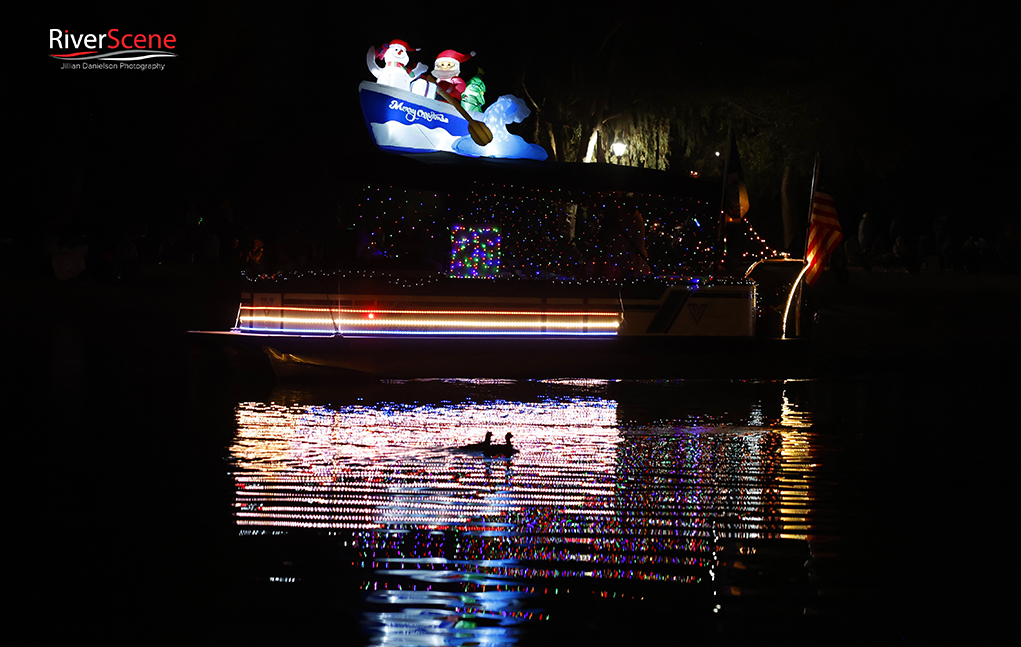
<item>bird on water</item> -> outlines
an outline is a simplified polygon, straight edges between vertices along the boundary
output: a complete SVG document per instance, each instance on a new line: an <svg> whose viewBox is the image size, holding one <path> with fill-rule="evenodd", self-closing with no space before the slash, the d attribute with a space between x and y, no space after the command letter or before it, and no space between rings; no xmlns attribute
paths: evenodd
<svg viewBox="0 0 1021 647"><path fill-rule="evenodd" d="M471 451L485 451L494 446L491 444L492 436L492 432L487 430L484 440L481 442L468 445L461 447L460 450Z"/></svg>
<svg viewBox="0 0 1021 647"><path fill-rule="evenodd" d="M483 450L484 454L488 457L510 456L520 451L513 447L511 443L512 433L508 432L505 436L505 444L499 445L492 444L487 448Z"/></svg>

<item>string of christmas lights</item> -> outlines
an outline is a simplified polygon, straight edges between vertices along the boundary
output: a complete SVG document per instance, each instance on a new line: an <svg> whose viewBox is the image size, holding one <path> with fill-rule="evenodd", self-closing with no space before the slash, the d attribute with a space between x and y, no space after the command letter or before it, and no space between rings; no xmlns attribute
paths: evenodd
<svg viewBox="0 0 1021 647"><path fill-rule="evenodd" d="M495 278L500 273L501 259L501 244L500 227L493 225L473 225L453 224L452 229L452 243L450 272L452 276L466 278Z"/></svg>
<svg viewBox="0 0 1021 647"><path fill-rule="evenodd" d="M716 258L718 210L704 200L669 195L632 193L624 197L615 192L552 189L474 181L466 196L379 185L365 187L359 205L360 254L383 261L422 260L423 255L430 261L450 269L451 275L489 277L506 274L534 277L593 278L593 269L606 257L607 214L623 203L639 212L644 222L646 250L656 275L703 275L712 272ZM742 260L778 257L747 221L731 236L741 236Z"/></svg>
<svg viewBox="0 0 1021 647"><path fill-rule="evenodd" d="M372 269L377 280L389 271L424 270L435 274L469 278L519 277L588 282L629 282L637 277L604 277L601 269L608 262L607 235L614 233L606 217L623 202L641 214L645 235L644 243L653 275L673 277L707 276L715 271L718 260L716 229L718 207L694 198L642 193L621 194L607 191L576 191L474 181L464 194L411 189L393 185L365 185L357 204L355 221L357 262ZM728 228L727 261L748 266L758 260L782 256L758 234L747 219ZM271 279L284 281L313 276L357 276L357 270L337 272L306 270L273 275L246 275L249 280ZM392 284L420 285L430 277L384 277Z"/></svg>
<svg viewBox="0 0 1021 647"><path fill-rule="evenodd" d="M735 223L730 226L728 233L730 239L726 248L726 254L723 260L724 264L732 263L740 267L748 267L761 260L784 257L786 254L769 246L766 240L761 237L755 230L751 222L747 219L743 219L739 223Z"/></svg>

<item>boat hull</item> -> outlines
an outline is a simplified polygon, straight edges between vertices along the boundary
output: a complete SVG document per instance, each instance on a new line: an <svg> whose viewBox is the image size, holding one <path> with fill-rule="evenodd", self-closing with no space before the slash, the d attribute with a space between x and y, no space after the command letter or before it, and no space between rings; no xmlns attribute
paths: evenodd
<svg viewBox="0 0 1021 647"><path fill-rule="evenodd" d="M206 334L231 347L235 356L262 357L280 380L317 376L391 378L664 378L717 376L764 377L777 373L793 376L786 358L798 345L758 338L755 329L755 283L748 281L702 283L694 279L679 283L653 281L625 286L562 282L447 279L406 283L356 275L291 286L289 282L265 281L242 293L236 326L230 331Z"/></svg>
<svg viewBox="0 0 1021 647"><path fill-rule="evenodd" d="M365 80L359 87L359 97L366 124L375 144L381 149L393 152L453 152L455 142L469 135L468 123L452 105L423 97L410 92Z"/></svg>
<svg viewBox="0 0 1021 647"><path fill-rule="evenodd" d="M206 334L207 338L231 348L231 356L248 367L258 359L268 364L277 380L288 381L328 378L347 379L475 378L496 379L654 379L705 378L766 379L808 377L807 344L802 340L769 340L750 338L615 337L608 339L478 339L449 338L431 339L395 338L305 337L228 332Z"/></svg>

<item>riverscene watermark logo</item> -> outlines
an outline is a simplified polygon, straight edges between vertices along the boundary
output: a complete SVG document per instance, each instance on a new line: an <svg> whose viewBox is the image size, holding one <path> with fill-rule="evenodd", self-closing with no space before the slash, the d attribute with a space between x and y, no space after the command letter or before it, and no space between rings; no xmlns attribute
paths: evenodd
<svg viewBox="0 0 1021 647"><path fill-rule="evenodd" d="M49 29L49 57L63 61L60 69L83 70L127 70L162 71L167 64L151 59L171 58L176 57L177 38L174 34L144 33L121 33L121 29L110 29L105 33L73 34L68 29Z"/></svg>

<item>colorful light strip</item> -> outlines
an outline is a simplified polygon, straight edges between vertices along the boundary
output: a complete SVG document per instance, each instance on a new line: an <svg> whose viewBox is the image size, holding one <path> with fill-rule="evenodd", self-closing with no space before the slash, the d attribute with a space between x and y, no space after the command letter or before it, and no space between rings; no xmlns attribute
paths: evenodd
<svg viewBox="0 0 1021 647"><path fill-rule="evenodd" d="M286 334L378 334L397 335L401 334L466 335L615 335L619 325L617 321L602 322L542 321L491 321L451 320L396 320L386 321L338 320L336 325L330 320L291 320L287 318L262 317L243 320L236 330L242 332ZM321 327L308 327L318 323Z"/></svg>
<svg viewBox="0 0 1021 647"><path fill-rule="evenodd" d="M548 321L544 322L528 321L483 321L461 320L426 319L374 320L339 319L335 321L338 325L380 327L391 325L398 325L414 327L433 327L446 329L459 327L476 328L508 328L512 329L551 328L561 329L576 328L616 329L619 325L617 321L580 322L576 321ZM250 323L309 324L331 324L334 320L325 319L321 320L286 317L250 317L243 321Z"/></svg>
<svg viewBox="0 0 1021 647"><path fill-rule="evenodd" d="M357 331L345 331L339 335L344 336L360 337L373 336L505 336L576 337L616 337L616 330L608 331L603 330L585 331L581 330L569 331L549 330L545 331L529 330L490 330L484 331L457 329L441 330L389 329L391 330L372 329ZM285 335L307 335L334 336L336 332L316 329L293 329L279 330L249 327L239 327L234 332L253 334L287 336Z"/></svg>
<svg viewBox="0 0 1021 647"><path fill-rule="evenodd" d="M343 336L380 336L385 335L396 336L400 335L419 336L530 336L555 337L611 337L616 336L616 331L507 331L503 330L485 331L455 330L446 331L424 330L381 330L353 331Z"/></svg>
<svg viewBox="0 0 1021 647"><path fill-rule="evenodd" d="M356 308L333 308L290 306L271 306L241 306L242 311L272 310L277 311L351 313L376 314L414 314L437 315L496 315L519 316L597 316L616 317L619 313L612 311L547 311L473 310L407 310Z"/></svg>
<svg viewBox="0 0 1021 647"><path fill-rule="evenodd" d="M408 310L353 308L334 308L291 306L242 306L237 332L262 334L291 335L344 335L367 336L379 335L394 336L556 336L614 336L621 323L621 316L618 312L596 311L562 311L548 312L533 310L456 311L452 310ZM290 316L281 313L329 313L331 316ZM363 314L364 318L344 317L344 315ZM274 311L282 314L253 314L260 312Z"/></svg>

